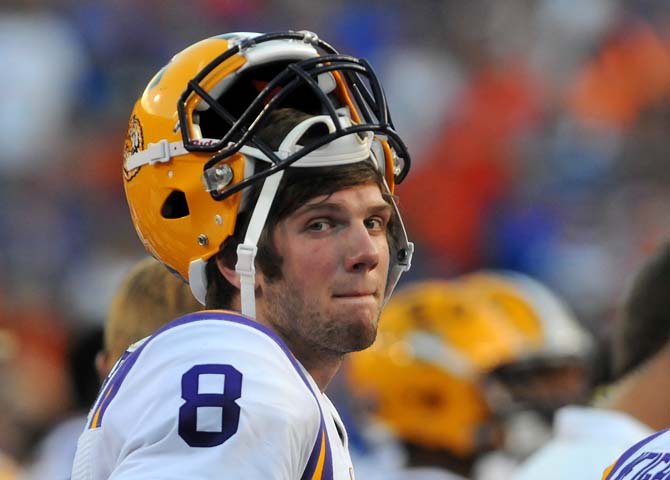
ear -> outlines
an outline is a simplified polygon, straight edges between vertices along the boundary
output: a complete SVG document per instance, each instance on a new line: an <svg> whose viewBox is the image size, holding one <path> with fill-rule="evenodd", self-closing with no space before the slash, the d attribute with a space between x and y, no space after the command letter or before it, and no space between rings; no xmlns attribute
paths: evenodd
<svg viewBox="0 0 670 480"><path fill-rule="evenodd" d="M235 270L230 268L225 265L223 261L220 257L216 257L216 261L217 267L219 271L228 282L239 290L241 289L241 285L239 275ZM262 275L257 268L255 278L255 288L258 289L261 285Z"/></svg>
<svg viewBox="0 0 670 480"><path fill-rule="evenodd" d="M235 270L230 268L226 266L221 258L217 256L216 261L217 267L219 271L225 279L239 290L241 288L239 276Z"/></svg>

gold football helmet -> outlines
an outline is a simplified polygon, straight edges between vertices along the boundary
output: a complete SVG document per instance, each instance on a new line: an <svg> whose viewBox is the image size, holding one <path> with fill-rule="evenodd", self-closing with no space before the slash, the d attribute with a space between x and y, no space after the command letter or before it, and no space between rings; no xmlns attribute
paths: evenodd
<svg viewBox="0 0 670 480"><path fill-rule="evenodd" d="M370 65L364 60L340 54L311 32L286 32L263 34L242 32L222 35L203 40L178 53L151 80L132 111L124 151L124 186L135 228L148 251L189 283L196 298L203 303L206 289L204 266L235 229L238 213L246 208L252 212L248 231L260 236L270 204L284 169L292 165L303 167L336 165L360 161L372 161L384 175L389 192L408 174L410 158L402 141L394 129L381 86ZM272 110L291 107L317 117L309 124L295 127L299 134L316 121L326 126L328 133L308 145L301 145L297 132L291 132L278 151L273 151L256 135ZM242 278L243 313L253 314L253 265L257 239L248 234L243 247L238 250L238 270ZM402 228L399 249L392 253L397 261L392 271L389 286L394 286L400 273L408 268L412 249ZM248 206L245 195L248 187L256 182L263 183L262 202ZM267 167L254 169L259 162Z"/></svg>
<svg viewBox="0 0 670 480"><path fill-rule="evenodd" d="M493 404L485 389L487 376L501 367L535 357L545 350L553 333L548 328L555 321L542 318L553 313L541 308L533 293L518 286L521 282L535 283L525 277L494 272L481 272L449 280L430 280L414 283L395 293L383 312L380 320L377 340L368 350L351 354L345 369L353 391L372 411L374 417L386 424L398 438L431 449L442 449L466 459L501 443L497 419L498 405Z"/></svg>

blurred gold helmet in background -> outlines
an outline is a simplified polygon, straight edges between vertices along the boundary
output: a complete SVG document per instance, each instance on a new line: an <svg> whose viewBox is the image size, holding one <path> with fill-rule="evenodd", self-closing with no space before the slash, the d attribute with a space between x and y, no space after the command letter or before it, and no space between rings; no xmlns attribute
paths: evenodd
<svg viewBox="0 0 670 480"><path fill-rule="evenodd" d="M427 280L408 285L394 295L382 314L377 340L370 349L350 355L346 371L354 394L368 405L374 417L390 428L399 439L431 449L444 449L459 457L465 458L499 445L501 440L496 417L504 410L514 408L515 392L489 393L491 376L500 369L513 365L535 364L541 358L582 358L590 348L590 338L549 290L527 277L506 272L488 272L482 271L449 280ZM555 341L556 328L567 331L556 336L570 338L569 342ZM558 347L566 343L564 352ZM580 351L574 346L581 343Z"/></svg>

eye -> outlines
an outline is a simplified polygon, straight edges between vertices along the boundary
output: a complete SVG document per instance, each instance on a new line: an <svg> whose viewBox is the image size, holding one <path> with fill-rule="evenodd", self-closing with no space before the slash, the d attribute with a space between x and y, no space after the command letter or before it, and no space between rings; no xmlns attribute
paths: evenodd
<svg viewBox="0 0 670 480"><path fill-rule="evenodd" d="M364 222L365 226L372 231L384 231L386 227L386 222L383 218L379 217L368 217Z"/></svg>
<svg viewBox="0 0 670 480"><path fill-rule="evenodd" d="M331 221L324 219L318 219L316 220L310 221L307 225L306 229L310 231L316 232L320 232L325 231L333 225Z"/></svg>

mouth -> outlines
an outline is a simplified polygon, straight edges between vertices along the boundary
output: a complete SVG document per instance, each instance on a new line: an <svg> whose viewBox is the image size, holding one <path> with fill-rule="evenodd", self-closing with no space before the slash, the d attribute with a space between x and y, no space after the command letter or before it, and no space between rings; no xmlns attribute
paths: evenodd
<svg viewBox="0 0 670 480"><path fill-rule="evenodd" d="M359 298L372 297L376 297L376 291L369 292L371 291L352 291L350 292L346 292L334 294L333 295L334 298Z"/></svg>

